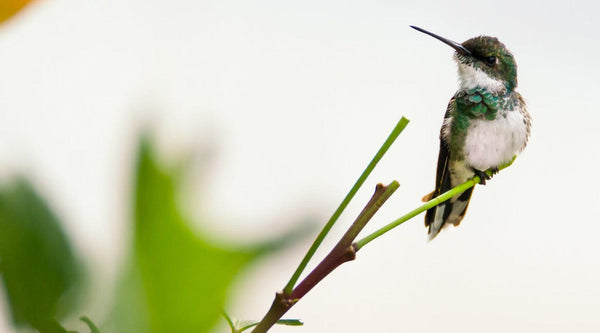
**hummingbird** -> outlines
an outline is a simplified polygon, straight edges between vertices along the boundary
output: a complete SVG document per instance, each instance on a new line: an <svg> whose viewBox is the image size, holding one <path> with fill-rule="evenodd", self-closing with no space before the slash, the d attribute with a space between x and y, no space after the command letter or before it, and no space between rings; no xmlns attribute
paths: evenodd
<svg viewBox="0 0 600 333"><path fill-rule="evenodd" d="M525 148L530 134L531 120L523 97L515 90L517 86L517 66L513 55L497 38L488 36L478 36L467 40L461 44L440 36L418 27L410 26L415 29L433 37L452 47L455 51L453 59L458 65L459 87L447 106L440 134L440 146L434 191L424 197L423 201L427 201L462 183L475 176L479 176L481 185L491 178L485 171L490 169L493 176L501 165L509 162ZM474 189L474 186L464 192L427 211L425 217L425 225L428 229L429 240L435 238L442 229L449 225L458 226L464 217Z"/></svg>

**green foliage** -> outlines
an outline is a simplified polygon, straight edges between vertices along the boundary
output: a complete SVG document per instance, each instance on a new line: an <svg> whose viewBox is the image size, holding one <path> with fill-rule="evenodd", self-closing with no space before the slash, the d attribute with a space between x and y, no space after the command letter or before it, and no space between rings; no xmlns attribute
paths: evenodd
<svg viewBox="0 0 600 333"><path fill-rule="evenodd" d="M80 273L79 265L57 218L29 182L19 179L0 190L0 242L1 276L7 294L13 322L18 325L28 324L34 327L41 328L47 327L48 332L60 332L60 326L53 320L72 310L73 304L67 292L75 286L79 279Z"/></svg>
<svg viewBox="0 0 600 333"><path fill-rule="evenodd" d="M249 246L237 246L213 239L206 234L192 230L190 221L182 213L178 206L179 183L183 178L181 172L164 166L157 159L149 141L143 138L138 154L134 195L134 221L133 250L128 271L121 282L115 314L117 330L121 332L208 332L220 317L231 285L242 271L262 256L289 243L298 233L294 232L277 240Z"/></svg>
<svg viewBox="0 0 600 333"><path fill-rule="evenodd" d="M223 313L223 317L224 316L231 330L231 333L240 333L250 329L258 325L260 323L256 321L239 321L235 322L225 313ZM279 325L292 326L302 326L304 323L297 319L282 319L275 322Z"/></svg>
<svg viewBox="0 0 600 333"><path fill-rule="evenodd" d="M277 325L294 326L303 326L303 322L299 320L295 319L281 319L276 322ZM245 331L256 326L260 322L254 322L250 323L242 324L240 328L236 329L232 328L232 333L236 333Z"/></svg>
<svg viewBox="0 0 600 333"><path fill-rule="evenodd" d="M157 160L148 141L142 140L138 155L133 205L133 221L134 234L130 263L121 280L115 312L115 330L121 332L205 332L211 329L219 318L232 284L242 271L262 256L289 244L307 231L305 226L273 240L244 246L215 240L207 234L194 232L177 206L178 185L183 178L180 172L164 167ZM70 333L56 319L72 311L75 297L82 288L75 288L80 279L81 269L57 218L27 180L20 179L0 189L0 276L4 284L14 324L32 326L42 333ZM100 332L94 323L87 317L80 317L92 333Z"/></svg>

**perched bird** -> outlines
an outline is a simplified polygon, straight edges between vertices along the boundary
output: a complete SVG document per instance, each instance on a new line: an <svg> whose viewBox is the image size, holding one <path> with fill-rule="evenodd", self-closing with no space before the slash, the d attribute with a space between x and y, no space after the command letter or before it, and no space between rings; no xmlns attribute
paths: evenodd
<svg viewBox="0 0 600 333"><path fill-rule="evenodd" d="M484 172L491 169L494 174L502 164L510 162L514 156L525 148L530 133L531 119L522 96L515 89L517 85L517 67L514 57L496 37L482 36L474 37L460 44L417 27L410 26L447 44L455 50L454 59L458 66L459 88L448 104L440 134L440 147L434 191L422 199L429 200L477 175L481 179L480 184L484 185L491 178ZM470 188L464 192L439 205L428 210L425 216L425 224L428 228L428 235L430 240L436 237L443 227L451 224L457 227L464 217L474 188Z"/></svg>

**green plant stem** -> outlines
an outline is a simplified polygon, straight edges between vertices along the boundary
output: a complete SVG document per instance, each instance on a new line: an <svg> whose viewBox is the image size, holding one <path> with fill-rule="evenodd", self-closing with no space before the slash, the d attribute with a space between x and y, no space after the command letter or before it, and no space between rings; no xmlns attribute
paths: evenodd
<svg viewBox="0 0 600 333"><path fill-rule="evenodd" d="M406 214L393 221L358 241L354 245L357 251L365 245L403 223L409 220L423 212L442 203L474 186L480 182L480 176L476 176L438 196L428 201L422 205ZM499 167L499 171L511 165L515 158L514 156L511 161ZM491 176L492 172L488 169L486 173Z"/></svg>
<svg viewBox="0 0 600 333"><path fill-rule="evenodd" d="M456 195L461 193L477 184L480 180L478 176L475 177L455 187L439 196L428 201L424 204L388 224L365 237L355 243L356 250L360 249L365 245L386 233L392 229L416 216L425 211L433 207L442 203Z"/></svg>
<svg viewBox="0 0 600 333"><path fill-rule="evenodd" d="M409 122L408 118L402 117L398 122L386 140L358 179L321 231L311 246L298 266L290 279L283 289L284 293L289 295L292 291L296 283L312 257L328 233L351 200L370 174L377 164Z"/></svg>
<svg viewBox="0 0 600 333"><path fill-rule="evenodd" d="M236 327L233 321L229 315L224 311L223 310L222 314L224 317L230 328L232 333L236 333Z"/></svg>
<svg viewBox="0 0 600 333"><path fill-rule="evenodd" d="M79 318L82 321L87 324L90 330L90 333L100 333L100 331L97 327L92 321L92 320L87 317L87 316L83 316Z"/></svg>

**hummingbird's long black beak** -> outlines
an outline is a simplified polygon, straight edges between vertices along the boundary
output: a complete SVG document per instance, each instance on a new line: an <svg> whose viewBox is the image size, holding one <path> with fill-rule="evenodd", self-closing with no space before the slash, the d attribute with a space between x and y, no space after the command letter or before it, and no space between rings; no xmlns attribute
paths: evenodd
<svg viewBox="0 0 600 333"><path fill-rule="evenodd" d="M430 32L419 27L410 25L410 27L416 30L431 36L441 41L450 46L458 52L458 53L466 55L472 55L472 53L467 49L460 44L458 43Z"/></svg>

